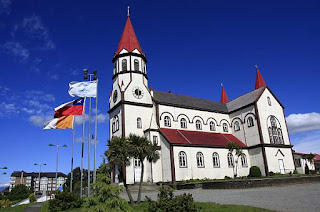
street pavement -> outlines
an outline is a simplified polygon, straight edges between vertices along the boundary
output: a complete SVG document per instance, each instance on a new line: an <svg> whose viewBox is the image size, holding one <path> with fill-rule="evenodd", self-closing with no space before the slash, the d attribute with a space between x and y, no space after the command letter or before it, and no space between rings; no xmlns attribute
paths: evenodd
<svg viewBox="0 0 320 212"><path fill-rule="evenodd" d="M304 184L300 184L279 186L242 189L201 189L179 190L174 192L175 195L186 193L191 193L196 202L213 202L221 204L226 204L245 205L258 207L287 212L296 212L300 211L307 212L320 211L320 183L308 183ZM157 191L148 191L141 194L144 200L146 195L156 201L157 198ZM128 200L125 190L120 196ZM137 192L132 193L135 200L137 197Z"/></svg>

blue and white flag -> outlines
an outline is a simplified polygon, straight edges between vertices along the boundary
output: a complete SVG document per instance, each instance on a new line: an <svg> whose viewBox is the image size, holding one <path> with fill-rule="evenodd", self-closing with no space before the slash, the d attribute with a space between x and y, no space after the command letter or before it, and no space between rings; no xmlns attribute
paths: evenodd
<svg viewBox="0 0 320 212"><path fill-rule="evenodd" d="M97 81L89 81L87 82L70 82L69 85L69 95L73 97L91 97L95 98L97 95Z"/></svg>

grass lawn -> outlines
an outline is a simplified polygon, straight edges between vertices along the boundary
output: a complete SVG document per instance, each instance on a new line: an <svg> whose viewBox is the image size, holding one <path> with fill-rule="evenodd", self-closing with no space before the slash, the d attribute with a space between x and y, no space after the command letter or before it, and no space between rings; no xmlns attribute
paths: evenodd
<svg viewBox="0 0 320 212"><path fill-rule="evenodd" d="M271 210L254 207L247 206L229 205L222 205L214 203L208 202L196 202L196 204L200 212L209 212L213 211L218 212L271 212ZM148 207L148 203L145 202L138 205L136 205L132 206L134 212L143 212L147 211ZM80 208L78 208L76 209L67 210L66 212L83 212L88 211L84 208L78 209ZM48 204L46 204L42 207L40 212L49 212L48 208ZM0 212L2 212L1 209Z"/></svg>
<svg viewBox="0 0 320 212"><path fill-rule="evenodd" d="M24 204L26 205L22 205L14 207L4 208L0 209L0 212L21 212L27 207L31 205L29 204Z"/></svg>

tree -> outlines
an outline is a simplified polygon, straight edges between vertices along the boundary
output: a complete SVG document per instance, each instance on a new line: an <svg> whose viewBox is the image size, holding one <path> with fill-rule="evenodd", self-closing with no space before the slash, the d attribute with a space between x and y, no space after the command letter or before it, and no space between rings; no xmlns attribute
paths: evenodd
<svg viewBox="0 0 320 212"><path fill-rule="evenodd" d="M233 168L234 178L238 177L237 176L237 172L238 162L239 158L243 156L244 154L241 148L237 143L233 142L229 142L227 146L228 149L231 154L233 155L233 152L235 152L235 156L237 156L236 160L235 161L235 165L233 162L232 166L233 164Z"/></svg>
<svg viewBox="0 0 320 212"><path fill-rule="evenodd" d="M307 164L307 160L310 164L311 165L312 165L314 156L315 156L315 155L311 153L309 154L304 156L305 162L306 160L305 167L305 174L309 174L310 171L309 171L311 167L309 168Z"/></svg>
<svg viewBox="0 0 320 212"><path fill-rule="evenodd" d="M143 136L139 136L134 134L130 134L128 140L129 138L130 147L131 151L130 152L131 156L140 160L141 164L141 174L138 194L137 201L138 205L141 201L141 196L142 186L144 171L144 160L147 159L148 161L152 161L154 162L158 160L159 158L159 154L156 148L156 144L152 144L147 138Z"/></svg>
<svg viewBox="0 0 320 212"><path fill-rule="evenodd" d="M73 169L73 188L72 193L80 195L80 191L81 177L81 171L80 167L75 167L77 168ZM66 192L69 192L70 188L71 173L72 172L68 173L66 182L64 185L64 189L62 189ZM88 170L87 169L83 169L83 188L86 188L88 184L87 183ZM93 174L92 170L91 172L91 176Z"/></svg>
<svg viewBox="0 0 320 212"><path fill-rule="evenodd" d="M152 143L150 147L150 152L148 156L147 155L147 160L150 162L151 166L151 183L153 183L153 174L152 163L156 162L160 157L158 152L157 149L158 151L157 143Z"/></svg>
<svg viewBox="0 0 320 212"><path fill-rule="evenodd" d="M135 203L134 202L130 191L126 182L126 166L130 165L130 156L131 158L130 150L130 146L127 138L123 137L113 137L112 139L108 141L108 148L109 148L105 153L109 162L110 166L111 167L115 170L117 167L119 171L119 177L120 181L122 181L126 190L127 194L131 204Z"/></svg>
<svg viewBox="0 0 320 212"><path fill-rule="evenodd" d="M33 192L33 191L24 185L22 184L18 184L20 185L17 185L13 188L9 194L8 198L11 200L17 200L24 199L28 198L29 194Z"/></svg>

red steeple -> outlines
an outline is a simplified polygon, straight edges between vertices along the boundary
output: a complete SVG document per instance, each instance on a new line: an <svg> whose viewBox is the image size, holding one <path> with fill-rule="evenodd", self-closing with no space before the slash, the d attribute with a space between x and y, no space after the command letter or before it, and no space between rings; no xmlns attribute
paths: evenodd
<svg viewBox="0 0 320 212"><path fill-rule="evenodd" d="M144 54L141 48L130 20L130 16L128 13L128 17L122 34L117 50L115 53L115 54L119 54L122 49L126 49L128 52L132 52L135 49L140 50L138 51L142 54Z"/></svg>
<svg viewBox="0 0 320 212"><path fill-rule="evenodd" d="M221 83L222 89L221 98L220 102L222 103L226 103L229 102L227 94L225 90L225 89Z"/></svg>
<svg viewBox="0 0 320 212"><path fill-rule="evenodd" d="M255 66L257 71L256 80L255 89L258 89L262 87L266 86L266 84L261 74L257 65Z"/></svg>

